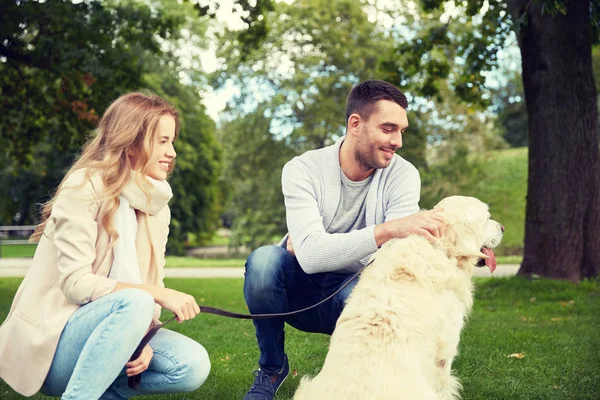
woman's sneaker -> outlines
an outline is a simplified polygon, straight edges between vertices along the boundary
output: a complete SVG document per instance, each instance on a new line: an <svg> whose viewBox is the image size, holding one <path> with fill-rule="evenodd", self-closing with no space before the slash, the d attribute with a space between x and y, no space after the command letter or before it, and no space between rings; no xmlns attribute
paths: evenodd
<svg viewBox="0 0 600 400"><path fill-rule="evenodd" d="M275 396L276 392L287 377L289 373L289 363L286 354L283 368L276 374L269 374L259 369L254 371L253 374L255 378L253 385L243 398L243 400L272 400Z"/></svg>

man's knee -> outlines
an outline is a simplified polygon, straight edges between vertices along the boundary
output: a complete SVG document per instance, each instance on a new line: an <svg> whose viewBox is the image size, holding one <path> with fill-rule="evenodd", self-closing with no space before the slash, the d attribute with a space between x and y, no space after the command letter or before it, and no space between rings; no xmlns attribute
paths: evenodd
<svg viewBox="0 0 600 400"><path fill-rule="evenodd" d="M272 245L273 246L264 246L257 249L249 256L246 265L244 288L245 296L253 298L263 296L269 292L269 290L279 285L283 285L283 281L285 273L285 269L290 260L291 255L286 250L281 247Z"/></svg>

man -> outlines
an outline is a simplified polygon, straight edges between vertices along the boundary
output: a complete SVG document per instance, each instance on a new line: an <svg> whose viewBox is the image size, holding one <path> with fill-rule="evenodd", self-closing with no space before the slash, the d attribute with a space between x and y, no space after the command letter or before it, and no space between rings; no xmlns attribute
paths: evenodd
<svg viewBox="0 0 600 400"><path fill-rule="evenodd" d="M433 240L443 234L443 217L435 211L417 213L420 193L420 177L415 167L394 152L402 146L402 135L408 126L406 97L394 86L386 82L371 80L356 85L348 95L346 107L346 135L331 146L308 152L287 162L282 171L282 188L285 200L287 225L289 232L279 246L267 246L256 249L247 260L244 294L250 313L281 313L304 308L315 304L335 291L352 277L381 245L392 238L401 238L417 233ZM331 334L356 280L331 299L317 308L284 319L254 320L260 353L259 370L254 372L255 381L243 400L271 400L289 372L289 363L284 350L284 322L302 331Z"/></svg>

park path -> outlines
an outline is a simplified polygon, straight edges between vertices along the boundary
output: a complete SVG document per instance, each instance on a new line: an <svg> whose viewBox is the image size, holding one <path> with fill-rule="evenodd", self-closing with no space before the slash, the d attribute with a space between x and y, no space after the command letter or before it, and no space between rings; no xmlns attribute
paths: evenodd
<svg viewBox="0 0 600 400"><path fill-rule="evenodd" d="M166 277L179 278L242 278L244 274L244 267L217 267L213 268L209 267L198 268L188 267L186 268L166 268L165 273ZM0 258L0 277L24 277L32 261L32 258ZM481 277L506 277L515 275L519 268L519 264L500 264L492 275L487 268L475 268L474 272L474 276Z"/></svg>

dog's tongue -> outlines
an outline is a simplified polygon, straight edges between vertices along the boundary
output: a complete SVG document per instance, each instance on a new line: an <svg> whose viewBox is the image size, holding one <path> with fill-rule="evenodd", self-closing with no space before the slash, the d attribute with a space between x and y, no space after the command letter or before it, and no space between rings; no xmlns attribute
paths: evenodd
<svg viewBox="0 0 600 400"><path fill-rule="evenodd" d="M482 250L482 252L489 257L485 259L485 263L486 265L492 273L495 271L496 267L496 262L495 255L492 249L484 247Z"/></svg>

